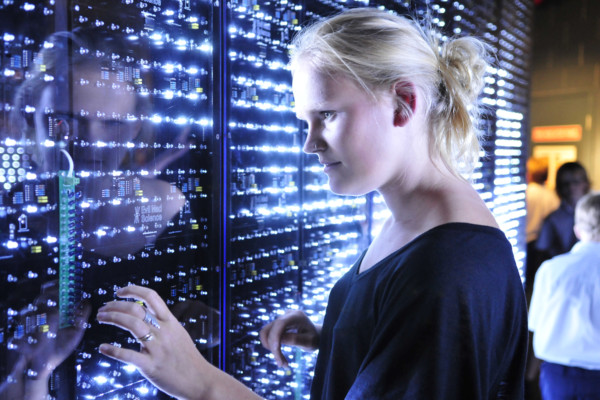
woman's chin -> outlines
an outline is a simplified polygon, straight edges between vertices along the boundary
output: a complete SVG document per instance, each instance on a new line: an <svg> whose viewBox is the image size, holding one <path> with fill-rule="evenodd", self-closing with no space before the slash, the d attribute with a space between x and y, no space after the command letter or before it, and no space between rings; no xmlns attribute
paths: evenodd
<svg viewBox="0 0 600 400"><path fill-rule="evenodd" d="M367 190L363 188L355 187L340 182L336 182L329 179L329 187L330 191L337 195L348 196L361 196L367 194L372 190Z"/></svg>

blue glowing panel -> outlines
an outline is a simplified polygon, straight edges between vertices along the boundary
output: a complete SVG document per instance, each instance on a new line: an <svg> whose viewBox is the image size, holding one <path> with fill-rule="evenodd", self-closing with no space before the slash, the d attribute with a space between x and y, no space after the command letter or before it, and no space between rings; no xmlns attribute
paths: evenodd
<svg viewBox="0 0 600 400"><path fill-rule="evenodd" d="M304 389L295 383L299 375L290 371L279 370L272 358L261 346L257 336L260 328L280 313L296 304L300 282L299 268L300 252L300 215L302 207L300 173L301 144L298 124L294 115L290 73L286 66L288 42L294 30L298 28L298 7L292 3L283 4L246 2L232 2L228 15L226 64L229 74L226 81L230 90L226 106L226 141L227 159L230 164L228 171L228 217L225 247L226 261L227 300L235 311L228 316L230 326L225 363L225 369L264 397L292 398Z"/></svg>
<svg viewBox="0 0 600 400"><path fill-rule="evenodd" d="M97 345L108 340L137 349L138 345L128 333L97 324L92 317L85 325L85 333L79 342L70 342L69 330L79 329L78 306L82 301L90 305L94 315L98 306L115 298L115 289L133 282L156 289L189 330L209 361L218 363L220 334L218 253L211 250L218 246L212 221L217 207L213 201L215 156L213 88L213 8L209 1L81 1L70 3L9 1L0 6L0 20L4 29L1 65L2 104L0 149L1 165L0 242L0 290L2 294L2 376L6 378L21 355L45 346L64 347L72 352L51 378L51 394L59 398L133 398L163 396L135 370L98 354ZM26 374L35 378L39 372L35 365L29 365Z"/></svg>

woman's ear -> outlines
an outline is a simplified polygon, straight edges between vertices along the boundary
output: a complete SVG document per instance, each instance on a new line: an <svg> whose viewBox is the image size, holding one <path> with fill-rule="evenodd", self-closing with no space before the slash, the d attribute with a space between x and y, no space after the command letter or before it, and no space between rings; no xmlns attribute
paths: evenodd
<svg viewBox="0 0 600 400"><path fill-rule="evenodd" d="M396 107L394 113L394 126L401 127L407 124L416 109L416 95L414 86L411 82L399 81L395 83L393 88Z"/></svg>

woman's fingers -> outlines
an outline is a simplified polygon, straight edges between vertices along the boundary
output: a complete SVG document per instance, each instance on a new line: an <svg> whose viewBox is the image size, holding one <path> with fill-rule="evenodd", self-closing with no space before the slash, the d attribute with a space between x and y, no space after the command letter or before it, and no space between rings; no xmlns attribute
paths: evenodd
<svg viewBox="0 0 600 400"><path fill-rule="evenodd" d="M273 355L277 364L280 366L284 366L287 367L288 363L286 358L281 349L281 337L283 333L284 325L281 321L276 320L264 327L261 331L259 336L264 347L268 349Z"/></svg>
<svg viewBox="0 0 600 400"><path fill-rule="evenodd" d="M194 398L213 383L205 378L200 372L206 370L213 370L197 349L194 342L180 322L173 316L162 299L152 290L137 286L129 286L116 291L119 297L138 300L146 304L146 308L135 302L122 300L109 302L98 310L97 319L100 323L114 325L130 332L140 343L139 351L119 347L118 344L102 344L99 348L100 353L120 361L136 366L142 374L161 390L175 397L184 398Z"/></svg>
<svg viewBox="0 0 600 400"><path fill-rule="evenodd" d="M117 291L117 295L122 298L131 298L143 301L154 315L160 320L167 320L172 317L172 315L164 301L154 290L144 287L133 285L121 288Z"/></svg>
<svg viewBox="0 0 600 400"><path fill-rule="evenodd" d="M281 343L277 341L277 342L273 343L273 347L269 348L272 353L276 362L279 367L288 367L288 361L281 349Z"/></svg>
<svg viewBox="0 0 600 400"><path fill-rule="evenodd" d="M136 302L126 301L112 301L99 308L101 309L97 311L105 312L109 311L114 312L128 313L143 320L145 313L145 308L140 304Z"/></svg>
<svg viewBox="0 0 600 400"><path fill-rule="evenodd" d="M317 347L319 333L316 327L308 317L302 311L294 310L288 312L265 326L260 332L260 339L263 346L272 352L277 363L281 366L287 366L287 360L281 350L281 344L298 346L307 350L315 350Z"/></svg>
<svg viewBox="0 0 600 400"><path fill-rule="evenodd" d="M288 345L296 346L302 348L306 350L314 350L314 335L310 333L302 333L294 332L290 333L286 332L281 336L281 343Z"/></svg>
<svg viewBox="0 0 600 400"><path fill-rule="evenodd" d="M104 343L99 346L100 353L111 358L130 364L134 365L143 370L148 362L147 358L148 356L140 352L132 350L119 347L109 344Z"/></svg>
<svg viewBox="0 0 600 400"><path fill-rule="evenodd" d="M129 310L132 308L128 307L124 308L115 304L119 302L111 302L100 309L97 314L97 320L101 323L113 325L129 331L135 338L141 338L152 332L150 325L143 321L143 317L141 318L133 315L129 312L124 312L121 310Z"/></svg>

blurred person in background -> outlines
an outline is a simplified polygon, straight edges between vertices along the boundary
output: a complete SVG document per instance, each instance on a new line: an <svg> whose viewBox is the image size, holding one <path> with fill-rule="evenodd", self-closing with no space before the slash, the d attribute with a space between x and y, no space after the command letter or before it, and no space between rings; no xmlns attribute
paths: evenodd
<svg viewBox="0 0 600 400"><path fill-rule="evenodd" d="M544 261L557 255L565 253L569 251L577 241L573 228L574 224L575 205L590 189L590 182L585 168L578 162L567 162L560 167L557 171L556 178L556 192L560 199L560 205L558 209L548 215L544 221L535 246L540 253Z"/></svg>
<svg viewBox="0 0 600 400"><path fill-rule="evenodd" d="M528 253L526 280L526 290L527 300L531 299L533 289L535 285L536 271L543 262L555 256L568 252L578 240L574 233L575 207L578 200L590 191L590 183L585 169L579 162L567 162L560 166L556 175L555 189L560 201L560 206L545 218L538 235L533 252L531 267ZM530 336L526 380L526 391L528 400L536 400L541 398L538 382L540 374L540 366L541 362L534 353Z"/></svg>
<svg viewBox="0 0 600 400"><path fill-rule="evenodd" d="M568 253L557 256L543 263L536 275L529 313L529 328L533 333L533 347L536 357L542 360L540 379L540 389L544 400L564 400L568 399L587 400L600 399L600 193L596 192L585 196L576 204L574 231L579 240Z"/></svg>

